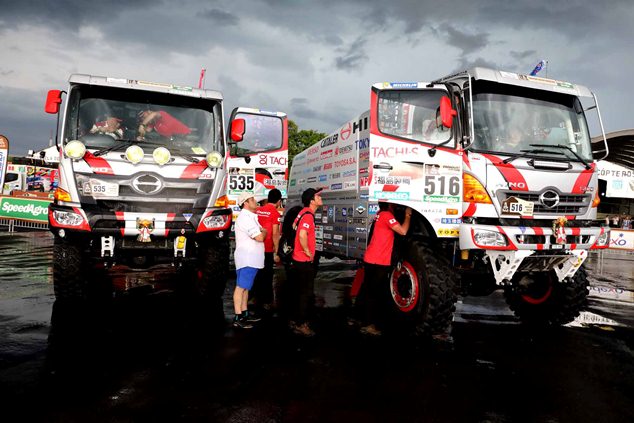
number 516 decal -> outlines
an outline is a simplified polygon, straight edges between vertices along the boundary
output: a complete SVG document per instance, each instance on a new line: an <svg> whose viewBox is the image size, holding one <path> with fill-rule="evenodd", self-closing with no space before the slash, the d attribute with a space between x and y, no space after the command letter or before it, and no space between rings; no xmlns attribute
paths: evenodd
<svg viewBox="0 0 634 423"><path fill-rule="evenodd" d="M433 175L427 175L425 178L425 184L424 191L426 195L444 195L455 196L459 195L460 189L460 178L457 176Z"/></svg>

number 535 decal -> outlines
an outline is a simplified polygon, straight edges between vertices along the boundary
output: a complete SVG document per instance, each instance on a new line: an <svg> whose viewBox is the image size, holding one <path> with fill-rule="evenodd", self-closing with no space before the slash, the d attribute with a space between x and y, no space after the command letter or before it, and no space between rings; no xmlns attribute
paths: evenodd
<svg viewBox="0 0 634 423"><path fill-rule="evenodd" d="M251 175L229 175L229 190L247 190L249 191L254 189L254 177Z"/></svg>

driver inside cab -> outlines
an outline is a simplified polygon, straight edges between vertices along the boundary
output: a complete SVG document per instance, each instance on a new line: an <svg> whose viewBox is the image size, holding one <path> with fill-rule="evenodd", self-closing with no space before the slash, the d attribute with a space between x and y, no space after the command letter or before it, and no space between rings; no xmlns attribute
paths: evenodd
<svg viewBox="0 0 634 423"><path fill-rule="evenodd" d="M141 140L144 139L146 134L154 131L160 135L166 137L171 137L175 135L188 135L191 133L191 129L179 120L167 112L165 111L158 111L146 110L139 113L139 120L138 135L137 139Z"/></svg>

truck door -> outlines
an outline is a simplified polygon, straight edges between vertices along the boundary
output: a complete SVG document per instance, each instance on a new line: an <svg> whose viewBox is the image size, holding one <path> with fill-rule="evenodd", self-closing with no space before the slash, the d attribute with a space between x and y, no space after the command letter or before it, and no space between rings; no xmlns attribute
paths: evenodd
<svg viewBox="0 0 634 423"><path fill-rule="evenodd" d="M374 85L372 95L370 155L370 169L372 173L368 194L370 200L382 200L409 206L418 211L430 224L438 237L457 238L460 220L462 187L462 157L456 141L459 133L456 114L445 86L437 85L430 87L424 83L385 83ZM445 109L445 117L441 111Z"/></svg>
<svg viewBox="0 0 634 423"><path fill-rule="evenodd" d="M280 112L271 112L258 109L240 107L233 110L230 119L228 133L229 144L227 192L230 203L234 208L234 218L239 210L235 202L240 193L245 191L252 192L258 201L265 199L271 189L276 188L280 190L283 198L287 198L288 152L288 127L287 114Z"/></svg>

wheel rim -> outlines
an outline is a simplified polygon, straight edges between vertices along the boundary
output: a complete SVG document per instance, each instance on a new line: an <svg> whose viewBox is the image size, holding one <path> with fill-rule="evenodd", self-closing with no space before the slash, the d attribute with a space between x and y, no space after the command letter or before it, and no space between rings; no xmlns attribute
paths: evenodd
<svg viewBox="0 0 634 423"><path fill-rule="evenodd" d="M548 276L545 280L533 283L527 289L521 296L524 301L530 304L535 305L541 304L548 300L552 294L553 288L553 284L552 277Z"/></svg>
<svg viewBox="0 0 634 423"><path fill-rule="evenodd" d="M411 264L407 262L403 262L400 267L397 267L392 273L390 281L390 289L393 301L401 312L410 312L417 306L420 295L420 293L418 277L415 270Z"/></svg>

